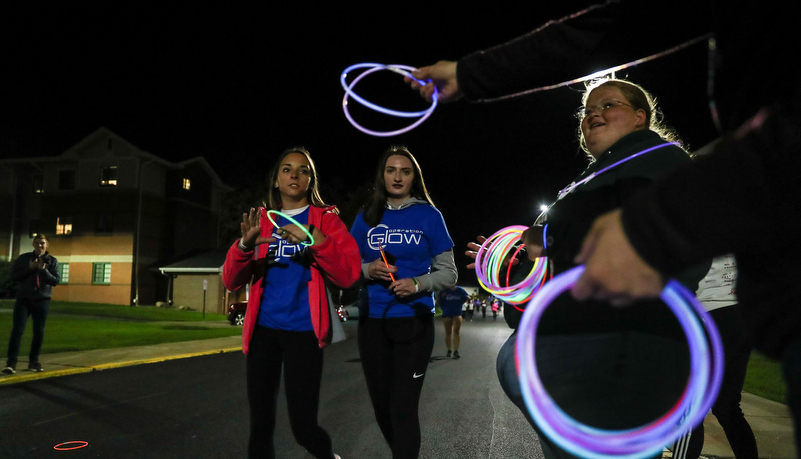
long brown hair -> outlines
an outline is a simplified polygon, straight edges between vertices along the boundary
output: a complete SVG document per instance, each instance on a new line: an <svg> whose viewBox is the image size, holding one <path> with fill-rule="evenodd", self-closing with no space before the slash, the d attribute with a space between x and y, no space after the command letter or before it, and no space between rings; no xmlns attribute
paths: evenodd
<svg viewBox="0 0 801 459"><path fill-rule="evenodd" d="M420 165L408 149L404 146L393 145L386 149L379 160L377 169L373 185L373 191L369 200L365 207L363 217L365 222L371 227L377 226L381 220L386 207L387 197L386 186L384 178L384 171L386 167L387 160L392 156L403 156L407 158L411 161L414 171L414 175L411 187L410 194L413 197L425 200L432 206L435 206L427 190Z"/></svg>
<svg viewBox="0 0 801 459"><path fill-rule="evenodd" d="M317 170L309 152L304 147L294 147L283 151L271 169L268 176L267 181L269 188L268 194L263 202L265 208L269 210L278 210L281 206L281 195L279 189L273 186L277 181L279 171L284 160L289 154L296 153L304 155L309 163L310 175L310 181L307 196L309 203L317 207L326 207L327 205L323 200L319 191Z"/></svg>

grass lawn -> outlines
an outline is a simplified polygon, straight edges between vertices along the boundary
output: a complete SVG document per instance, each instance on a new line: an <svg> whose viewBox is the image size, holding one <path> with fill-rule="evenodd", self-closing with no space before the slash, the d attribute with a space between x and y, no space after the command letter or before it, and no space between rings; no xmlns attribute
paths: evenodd
<svg viewBox="0 0 801 459"><path fill-rule="evenodd" d="M184 311L143 306L137 307L83 303L51 302L50 311L47 322L42 354L73 351L145 345L241 335L241 327L228 326L218 327L207 327L203 323L225 321L225 315L206 313L204 321L202 312ZM7 341L12 325L12 313L0 311L0 357L5 357L7 350ZM31 319L21 341L21 355L26 355L30 346L31 334ZM0 309L13 309L13 300L0 300ZM185 323L158 323L165 321Z"/></svg>
<svg viewBox="0 0 801 459"><path fill-rule="evenodd" d="M744 391L756 395L781 403L787 404L787 393L781 369L781 364L753 351L750 358L744 386Z"/></svg>

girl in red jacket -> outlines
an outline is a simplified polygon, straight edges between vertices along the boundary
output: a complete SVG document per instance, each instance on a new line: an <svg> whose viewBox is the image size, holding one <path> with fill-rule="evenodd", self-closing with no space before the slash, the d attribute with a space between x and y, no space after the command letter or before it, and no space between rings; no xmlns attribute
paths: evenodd
<svg viewBox="0 0 801 459"><path fill-rule="evenodd" d="M289 420L296 441L316 458L339 458L333 453L330 436L316 423L323 364L322 347L344 337L325 284L326 280L345 289L359 280L361 261L357 245L338 216L335 207L326 205L320 197L315 166L308 152L301 147L284 151L270 172L269 181L272 187L263 208L250 210L241 221L241 237L229 250L223 271L223 283L231 291L251 283L250 292L243 330L243 350L247 356L247 385L251 424L249 447L249 457L274 457L273 435L275 424L277 395L283 366ZM305 228L312 237L288 219L271 213L276 226L268 219L267 210L279 210ZM334 327L339 327L340 337L334 336Z"/></svg>

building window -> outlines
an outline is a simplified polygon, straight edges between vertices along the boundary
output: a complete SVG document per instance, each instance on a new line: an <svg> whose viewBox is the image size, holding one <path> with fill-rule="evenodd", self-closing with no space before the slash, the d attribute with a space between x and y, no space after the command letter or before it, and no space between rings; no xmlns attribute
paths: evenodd
<svg viewBox="0 0 801 459"><path fill-rule="evenodd" d="M93 263L93 277L92 284L110 284L111 263Z"/></svg>
<svg viewBox="0 0 801 459"><path fill-rule="evenodd" d="M63 216L61 217L57 217L56 228L56 235L68 235L72 233L72 216Z"/></svg>
<svg viewBox="0 0 801 459"><path fill-rule="evenodd" d="M39 194L39 193L43 193L44 189L43 184L43 175L39 174L37 174L32 176L32 184L33 192Z"/></svg>
<svg viewBox="0 0 801 459"><path fill-rule="evenodd" d="M69 263L62 263L60 264L59 265L59 269L60 283L64 284L69 282Z"/></svg>
<svg viewBox="0 0 801 459"><path fill-rule="evenodd" d="M190 190L191 188L191 183L190 179L187 178L183 178L182 181L182 188L185 190Z"/></svg>
<svg viewBox="0 0 801 459"><path fill-rule="evenodd" d="M75 170L59 170L58 187L59 190L75 190L75 177L76 175Z"/></svg>
<svg viewBox="0 0 801 459"><path fill-rule="evenodd" d="M96 233L113 233L113 222L112 215L108 214L98 214L97 221L96 229Z"/></svg>
<svg viewBox="0 0 801 459"><path fill-rule="evenodd" d="M106 167L101 167L100 172L100 186L116 186L118 177L117 176L118 171L117 166L108 166Z"/></svg>

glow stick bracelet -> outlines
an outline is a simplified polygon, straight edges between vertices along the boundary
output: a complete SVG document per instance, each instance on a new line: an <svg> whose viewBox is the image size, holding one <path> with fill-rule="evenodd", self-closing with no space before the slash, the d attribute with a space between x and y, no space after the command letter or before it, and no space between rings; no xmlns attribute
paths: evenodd
<svg viewBox="0 0 801 459"><path fill-rule="evenodd" d="M392 110L367 101L354 92L353 88L361 79L370 74L382 70L388 70L411 78L424 86L426 82L416 79L409 73L417 68L403 65L388 65L372 63L363 63L350 66L343 71L340 77L340 81L345 93L342 103L344 113L349 122L355 127L366 134L385 137L402 134L418 126L432 114L438 103L438 92L435 88L431 106L426 110L415 112L409 112ZM350 96L358 102L368 108L391 116L421 119L404 128L393 131L375 131L367 129L357 123L350 114L348 108L348 100ZM349 84L346 81L348 73L358 68L369 68L360 74Z"/></svg>
<svg viewBox="0 0 801 459"><path fill-rule="evenodd" d="M381 244L380 242L379 244L379 250L385 265L387 269L389 269L389 265ZM395 282L395 278L392 272L389 273L392 281Z"/></svg>
<svg viewBox="0 0 801 459"><path fill-rule="evenodd" d="M580 423L560 409L546 391L538 374L535 358L536 335L538 323L547 307L554 299L573 285L583 272L584 266L579 266L555 277L538 291L525 310L519 326L516 344L516 358L521 389L528 410L540 429L561 447L576 456L594 459L620 458L637 459L660 454L664 447L701 422L715 401L720 388L724 363L721 339L715 324L694 296L675 280L670 280L660 296L676 316L687 338L690 352L690 373L685 391L673 408L657 420L642 426L626 430L608 430L596 428Z"/></svg>
<svg viewBox="0 0 801 459"><path fill-rule="evenodd" d="M291 217L281 212L274 210L268 210L267 213L267 217L274 227L279 228L279 225L272 219L272 214L275 214L290 221L298 227L307 235L310 242L302 241L298 243L302 245L309 246L314 245L314 239L310 231L302 224L301 224Z"/></svg>
<svg viewBox="0 0 801 459"><path fill-rule="evenodd" d="M477 277L480 284L484 289L505 302L515 305L527 303L536 291L544 284L548 277L550 263L546 257L537 258L532 269L523 281L514 285L509 285L511 265L507 268L506 285L501 284L499 277L505 257L515 248L514 258L522 248L513 245L520 240L522 233L528 228L524 226L511 226L500 230L488 238L477 251L475 267Z"/></svg>

